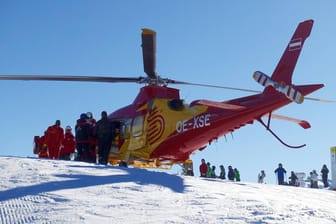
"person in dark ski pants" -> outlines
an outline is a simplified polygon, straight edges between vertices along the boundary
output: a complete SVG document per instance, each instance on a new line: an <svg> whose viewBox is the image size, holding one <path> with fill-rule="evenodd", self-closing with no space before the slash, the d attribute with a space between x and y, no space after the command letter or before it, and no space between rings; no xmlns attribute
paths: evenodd
<svg viewBox="0 0 336 224"><path fill-rule="evenodd" d="M329 187L328 179L328 175L329 171L326 165L324 164L321 170L322 176L322 180L325 188L328 187Z"/></svg>
<svg viewBox="0 0 336 224"><path fill-rule="evenodd" d="M101 114L101 118L96 124L94 131L94 136L96 137L98 145L99 163L102 164L106 165L108 161L108 155L109 157L110 150L112 143L113 138L114 140L115 134L115 130L114 123L109 120L108 121L107 112L102 110Z"/></svg>
<svg viewBox="0 0 336 224"><path fill-rule="evenodd" d="M298 186L299 183L297 182L298 180L298 178L294 172L295 171L291 171L291 176L289 177L290 181L289 185L290 184L292 186Z"/></svg>
<svg viewBox="0 0 336 224"><path fill-rule="evenodd" d="M87 116L84 112L80 115L80 119L78 119L75 128L75 135L77 152L77 156L75 160L80 161L92 162L94 160L91 158L90 149L90 140L89 142L90 134L90 126L87 122Z"/></svg>
<svg viewBox="0 0 336 224"><path fill-rule="evenodd" d="M220 165L220 173L219 178L222 179L226 179L226 174L225 169L223 165Z"/></svg>
<svg viewBox="0 0 336 224"><path fill-rule="evenodd" d="M283 168L281 162L280 164L279 162L278 167L274 172L277 174L278 184L279 185L284 185L284 179L286 172L287 171Z"/></svg>
<svg viewBox="0 0 336 224"><path fill-rule="evenodd" d="M322 179L324 187L329 187L328 179L328 175L329 171L327 167L328 166L324 164L321 170L322 175Z"/></svg>
<svg viewBox="0 0 336 224"><path fill-rule="evenodd" d="M233 166L228 166L228 178L230 181L234 181L235 175L235 173L232 167Z"/></svg>

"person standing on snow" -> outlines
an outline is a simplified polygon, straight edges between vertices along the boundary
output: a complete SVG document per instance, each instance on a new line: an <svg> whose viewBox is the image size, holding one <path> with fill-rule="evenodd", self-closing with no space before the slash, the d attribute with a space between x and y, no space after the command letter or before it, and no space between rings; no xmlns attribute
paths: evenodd
<svg viewBox="0 0 336 224"><path fill-rule="evenodd" d="M212 170L211 176L209 177L213 178L217 178L216 171L215 173L216 168L217 167L213 165L211 168Z"/></svg>
<svg viewBox="0 0 336 224"><path fill-rule="evenodd" d="M96 149L97 143L95 137L93 136L94 134L94 129L96 124L96 120L93 116L92 112L88 112L86 113L87 117L87 123L88 123L90 127L89 138L89 142L90 144L89 149L91 156L91 157L93 161L91 162L97 162L98 155L98 151L96 151Z"/></svg>
<svg viewBox="0 0 336 224"><path fill-rule="evenodd" d="M201 162L200 167L199 165L200 177L206 177L208 167L205 161L205 159L202 159Z"/></svg>
<svg viewBox="0 0 336 224"><path fill-rule="evenodd" d="M81 161L92 162L93 160L91 156L90 149L90 140L89 142L90 134L90 126L87 121L87 115L84 113L82 113L76 123L75 128L75 135L77 152L77 156L74 160Z"/></svg>
<svg viewBox="0 0 336 224"><path fill-rule="evenodd" d="M70 160L71 158L71 154L74 153L75 149L76 149L76 145L75 138L71 131L72 130L70 126L67 126L65 130L65 132L64 139L63 139L61 148L60 153L59 159L64 160Z"/></svg>
<svg viewBox="0 0 336 224"><path fill-rule="evenodd" d="M261 171L258 175L258 183L264 183L264 179L266 176L265 172L266 171L262 170Z"/></svg>
<svg viewBox="0 0 336 224"><path fill-rule="evenodd" d="M234 177L237 182L240 182L240 173L238 169L236 168L234 168L234 173L235 177Z"/></svg>
<svg viewBox="0 0 336 224"><path fill-rule="evenodd" d="M311 188L318 188L318 175L316 171L317 170L313 170L310 174L311 180Z"/></svg>
<svg viewBox="0 0 336 224"><path fill-rule="evenodd" d="M298 186L298 182L297 184L298 178L294 172L295 171L291 171L291 176L289 177L290 181L289 185L290 184L292 186Z"/></svg>
<svg viewBox="0 0 336 224"><path fill-rule="evenodd" d="M212 176L212 172L211 163L209 162L207 162L207 170L206 177L211 177Z"/></svg>
<svg viewBox="0 0 336 224"><path fill-rule="evenodd" d="M322 176L322 180L325 188L328 187L329 187L328 179L328 175L329 171L326 165L324 164L321 170Z"/></svg>
<svg viewBox="0 0 336 224"><path fill-rule="evenodd" d="M279 163L278 166L278 168L274 171L277 175L278 185L284 185L284 179L286 172L287 171L283 168L281 163Z"/></svg>
<svg viewBox="0 0 336 224"><path fill-rule="evenodd" d="M223 165L220 165L220 173L219 178L222 179L226 179L226 174L225 169Z"/></svg>
<svg viewBox="0 0 336 224"><path fill-rule="evenodd" d="M235 175L234 171L232 167L233 166L228 166L228 178L230 181L234 181Z"/></svg>
<svg viewBox="0 0 336 224"><path fill-rule="evenodd" d="M64 131L62 127L61 129L61 122L60 120L56 120L55 125L49 126L46 132L45 133L45 142L47 146L50 160L51 159L58 159L59 157L59 152L62 142L64 138Z"/></svg>
<svg viewBox="0 0 336 224"><path fill-rule="evenodd" d="M102 164L106 165L108 163L108 159L112 142L116 134L116 128L113 123L109 120L108 121L107 112L102 110L101 114L101 118L96 124L94 131L94 136L96 137L98 145L99 163Z"/></svg>

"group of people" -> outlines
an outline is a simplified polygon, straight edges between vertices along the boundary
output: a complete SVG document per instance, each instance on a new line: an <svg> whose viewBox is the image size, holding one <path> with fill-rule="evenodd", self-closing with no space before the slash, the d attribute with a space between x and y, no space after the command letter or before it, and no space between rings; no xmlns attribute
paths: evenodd
<svg viewBox="0 0 336 224"><path fill-rule="evenodd" d="M43 136L35 136L34 141L35 142L34 153L38 154L40 158L60 159L65 160L70 160L72 156L76 152L75 160L79 161L94 162L107 165L112 142L116 135L117 123L109 120L106 111L101 111L101 118L97 123L91 112L82 113L76 123L75 128L75 132L73 135L71 126L66 126L65 133L61 125L61 121L57 119L54 125L48 127Z"/></svg>
<svg viewBox="0 0 336 224"><path fill-rule="evenodd" d="M316 171L317 170L312 170L314 171L311 171L309 176L308 179L310 182L311 188L318 188L318 175ZM322 181L325 188L328 187L329 187L328 178L328 176L329 170L325 164L322 167L321 171Z"/></svg>
<svg viewBox="0 0 336 224"><path fill-rule="evenodd" d="M277 183L280 185L284 185L299 186L299 179L295 172L291 170L291 174L289 178L289 182L288 183L285 181L285 177L287 172L283 167L282 163L279 163L277 168L273 171L276 175L277 179ZM313 188L318 188L318 175L316 170L313 170L308 177L309 183L310 181L310 187ZM328 180L328 176L329 170L325 164L322 167L321 171L322 177L322 181L325 188L330 186L329 185ZM264 170L260 170L262 171L258 174L258 183L265 183L263 179L267 176Z"/></svg>
<svg viewBox="0 0 336 224"><path fill-rule="evenodd" d="M217 177L216 170L216 166L213 165L211 166L210 162L206 162L205 159L202 159L199 168L201 178L202 177L215 178L226 179L226 172L224 166L222 165L219 166L220 170L220 173ZM240 180L240 173L238 169L236 168L232 168L231 164L229 167L228 165L228 170L227 179L231 181L235 181L239 182Z"/></svg>

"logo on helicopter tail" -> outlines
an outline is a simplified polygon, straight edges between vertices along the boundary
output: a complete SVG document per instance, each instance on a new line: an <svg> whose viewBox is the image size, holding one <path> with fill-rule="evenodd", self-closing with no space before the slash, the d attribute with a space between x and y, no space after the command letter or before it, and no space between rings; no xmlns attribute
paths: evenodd
<svg viewBox="0 0 336 224"><path fill-rule="evenodd" d="M302 39L300 38L295 38L297 39L292 39L289 44L289 51L300 50L302 47Z"/></svg>
<svg viewBox="0 0 336 224"><path fill-rule="evenodd" d="M156 108L154 108L150 114L148 118L149 131L148 132L148 142L150 145L153 144L162 137L164 130L165 125L164 118L158 113L158 109Z"/></svg>

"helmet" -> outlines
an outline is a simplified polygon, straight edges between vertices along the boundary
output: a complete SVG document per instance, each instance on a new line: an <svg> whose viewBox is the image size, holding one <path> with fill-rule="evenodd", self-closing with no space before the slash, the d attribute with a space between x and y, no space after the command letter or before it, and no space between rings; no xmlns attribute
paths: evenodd
<svg viewBox="0 0 336 224"><path fill-rule="evenodd" d="M86 114L89 119L93 118L92 112L87 112Z"/></svg>
<svg viewBox="0 0 336 224"><path fill-rule="evenodd" d="M61 121L60 120L56 120L55 125L60 126L61 125Z"/></svg>
<svg viewBox="0 0 336 224"><path fill-rule="evenodd" d="M71 126L68 125L68 127L67 125L65 129L68 130L72 130Z"/></svg>
<svg viewBox="0 0 336 224"><path fill-rule="evenodd" d="M86 119L87 117L86 113L82 113L80 116L80 119Z"/></svg>

